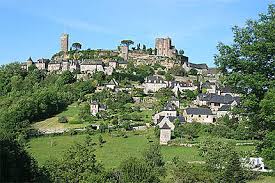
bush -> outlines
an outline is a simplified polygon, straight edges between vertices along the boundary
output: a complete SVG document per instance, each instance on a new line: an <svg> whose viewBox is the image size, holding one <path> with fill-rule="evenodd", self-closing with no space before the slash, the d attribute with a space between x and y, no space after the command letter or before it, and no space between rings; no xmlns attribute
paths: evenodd
<svg viewBox="0 0 275 183"><path fill-rule="evenodd" d="M67 117L63 116L59 116L61 117L58 117L58 122L61 123L68 123L68 121Z"/></svg>

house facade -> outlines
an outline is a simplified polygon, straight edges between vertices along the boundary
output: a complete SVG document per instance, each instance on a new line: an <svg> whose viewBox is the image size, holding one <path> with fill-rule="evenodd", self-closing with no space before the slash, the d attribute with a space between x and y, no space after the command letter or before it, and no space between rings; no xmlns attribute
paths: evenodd
<svg viewBox="0 0 275 183"><path fill-rule="evenodd" d="M216 121L216 117L209 108L202 108L198 107L200 108L187 108L185 111L185 113L186 121L192 123L192 122L196 122L208 124L213 123Z"/></svg>
<svg viewBox="0 0 275 183"><path fill-rule="evenodd" d="M147 94L151 92L156 92L160 89L162 88L166 88L167 86L167 84L162 77L158 76L147 76L149 77L145 78L144 87L144 93Z"/></svg>

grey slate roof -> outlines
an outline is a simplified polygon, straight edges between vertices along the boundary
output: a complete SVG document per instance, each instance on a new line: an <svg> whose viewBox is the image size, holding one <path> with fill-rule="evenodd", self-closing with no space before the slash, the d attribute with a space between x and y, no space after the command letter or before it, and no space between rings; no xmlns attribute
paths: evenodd
<svg viewBox="0 0 275 183"><path fill-rule="evenodd" d="M185 118L183 116L179 115L180 116L168 116L169 121L173 122L177 119L178 119L180 123L184 123L185 122Z"/></svg>
<svg viewBox="0 0 275 183"><path fill-rule="evenodd" d="M33 62L32 58L30 56L27 61L29 61Z"/></svg>
<svg viewBox="0 0 275 183"><path fill-rule="evenodd" d="M174 105L170 102L168 102L164 108L164 111L175 111L176 109Z"/></svg>
<svg viewBox="0 0 275 183"><path fill-rule="evenodd" d="M211 94L199 94L199 99L202 101L206 101L212 103L230 104L235 100L238 104L240 101L240 97L234 97L229 94L226 94L225 96L209 93Z"/></svg>
<svg viewBox="0 0 275 183"><path fill-rule="evenodd" d="M161 84L165 83L162 77L158 76L148 76L145 81L147 83L161 83Z"/></svg>
<svg viewBox="0 0 275 183"><path fill-rule="evenodd" d="M231 107L230 105L225 105L221 106L218 110L219 111L230 111Z"/></svg>
<svg viewBox="0 0 275 183"><path fill-rule="evenodd" d="M208 68L207 64L201 64L189 63L189 66L193 68L200 69L208 69Z"/></svg>
<svg viewBox="0 0 275 183"><path fill-rule="evenodd" d="M187 114L190 115L212 115L212 113L210 109L208 108L187 108L186 111Z"/></svg>
<svg viewBox="0 0 275 183"><path fill-rule="evenodd" d="M159 129L172 129L166 124L168 123L164 123L164 125Z"/></svg>

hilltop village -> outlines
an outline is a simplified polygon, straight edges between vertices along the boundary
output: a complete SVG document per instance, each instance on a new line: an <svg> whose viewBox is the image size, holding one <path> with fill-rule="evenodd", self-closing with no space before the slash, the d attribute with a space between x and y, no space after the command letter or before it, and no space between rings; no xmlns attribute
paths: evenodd
<svg viewBox="0 0 275 183"><path fill-rule="evenodd" d="M22 63L22 68L28 70L33 67L44 71L49 74L54 73L60 74L64 72L69 72L73 73L77 80L89 80L99 74L107 78L103 82L99 81L96 85L96 93L108 92L115 93L124 93L130 96L130 101L137 104L147 103L139 110L150 110L152 114L150 121L140 122L141 126L138 126L133 122L129 124L134 129L145 129L153 125L160 130L159 138L162 145L167 145L170 141L176 126L190 123L215 124L218 118L221 118L227 115L231 118L235 117L230 112L232 108L240 103L240 98L238 94L233 93L229 87L223 86L219 79L220 74L216 68L209 68L205 63L197 64L189 62L189 58L185 56L183 50L177 50L172 44L171 38L157 38L155 41L155 48L147 48L144 44L142 49L140 43L130 49L130 45L135 43L131 40L123 40L116 50L81 50L82 45L74 42L69 50L69 34L62 34L60 41L61 51L56 54L50 59L38 59L35 63L30 56L26 62ZM90 110L90 115L101 119L103 114L108 115L108 110L113 107L108 106L104 100L94 97L89 100ZM133 68L142 68L147 71L143 79ZM56 129L52 131L44 129L44 133L49 133L62 132L67 129ZM135 82L126 79L128 77L136 77L140 78ZM114 113L109 118L113 115L118 115ZM99 128L100 125L95 125ZM126 78L120 79L126 76Z"/></svg>

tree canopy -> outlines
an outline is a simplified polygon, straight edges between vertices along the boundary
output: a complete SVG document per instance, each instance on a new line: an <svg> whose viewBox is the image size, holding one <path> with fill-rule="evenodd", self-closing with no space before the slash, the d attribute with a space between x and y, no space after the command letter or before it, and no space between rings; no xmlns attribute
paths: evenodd
<svg viewBox="0 0 275 183"><path fill-rule="evenodd" d="M219 53L215 56L215 62L224 75L224 79L223 83L233 88L235 92L239 93L243 96L241 105L238 112L245 118L242 119L249 119L247 125L251 129L249 130L258 132L256 137L261 138L266 131L274 130L275 127L274 122L274 114L273 119L267 114L264 113L275 108L274 102L275 70L275 28L275 4L269 6L267 14L260 14L258 20L248 20L244 27L233 27L234 41L232 45L226 45L222 43L217 44Z"/></svg>

